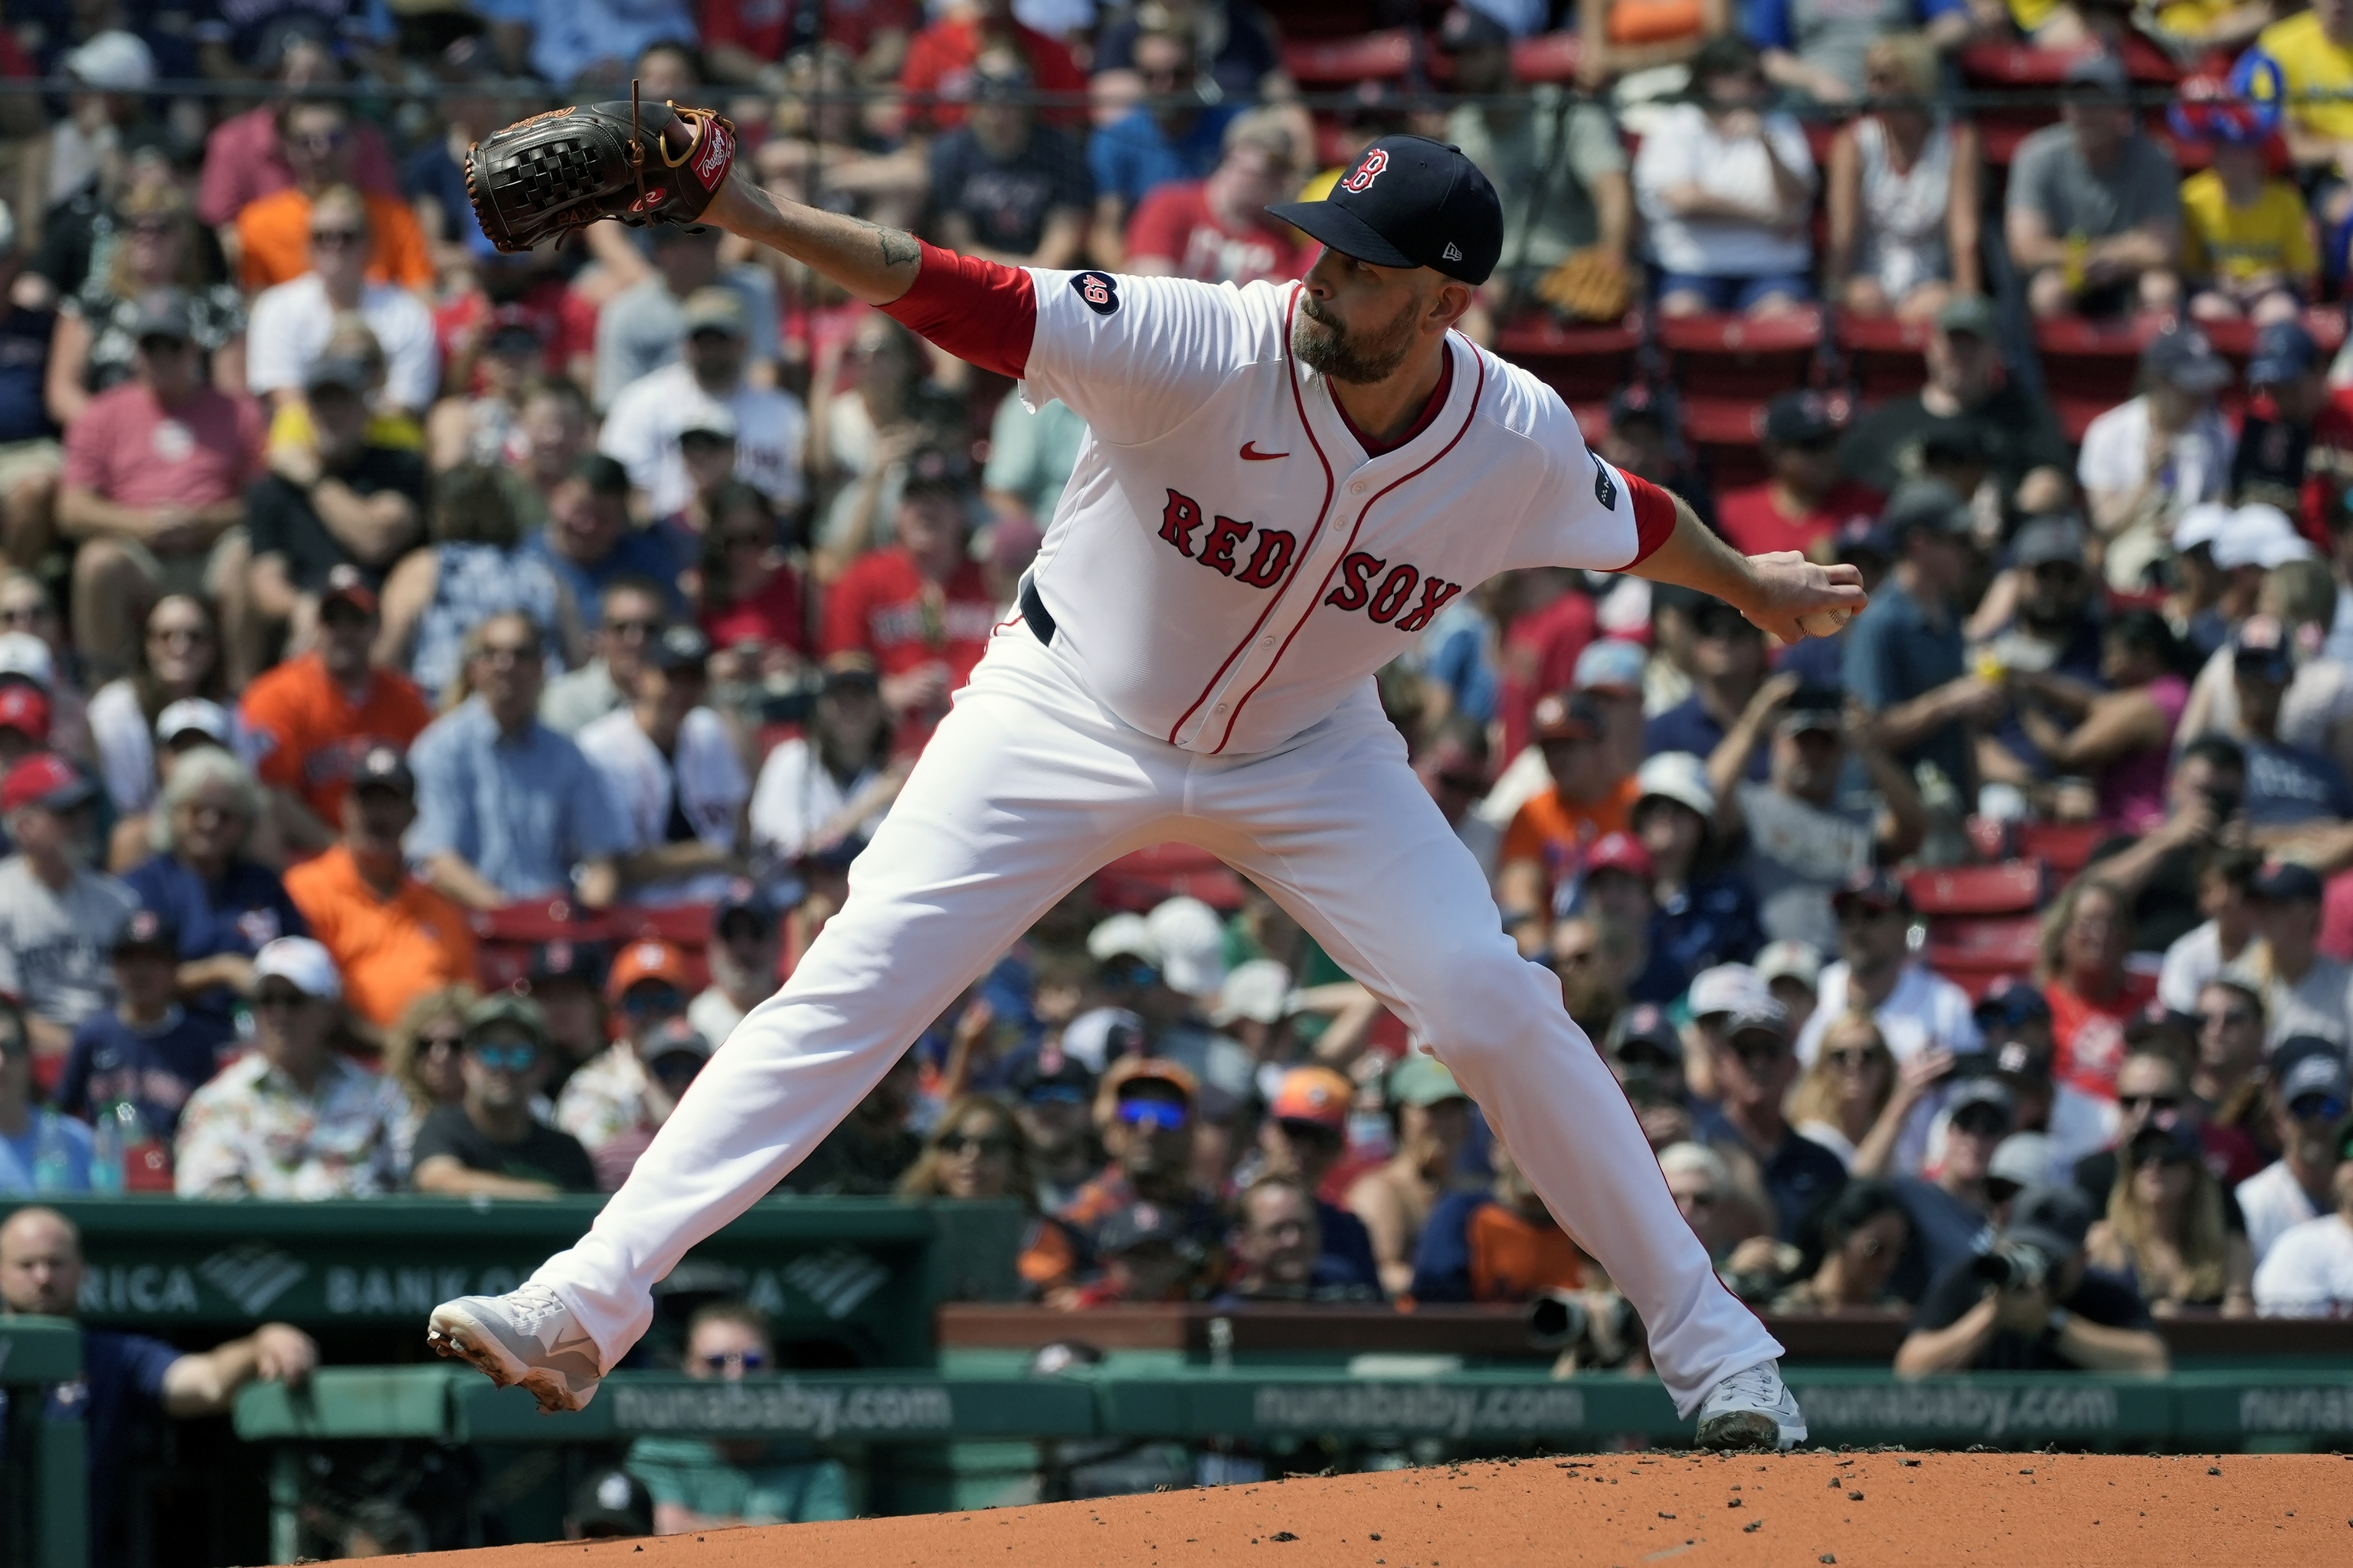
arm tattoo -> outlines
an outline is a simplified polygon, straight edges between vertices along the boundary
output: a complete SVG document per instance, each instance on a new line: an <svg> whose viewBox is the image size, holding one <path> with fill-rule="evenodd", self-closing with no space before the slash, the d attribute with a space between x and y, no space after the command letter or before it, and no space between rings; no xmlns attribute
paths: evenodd
<svg viewBox="0 0 2353 1568"><path fill-rule="evenodd" d="M913 238L902 231L880 226L865 220L857 220L875 234L885 266L895 266L903 262L919 262L921 255L920 247Z"/></svg>

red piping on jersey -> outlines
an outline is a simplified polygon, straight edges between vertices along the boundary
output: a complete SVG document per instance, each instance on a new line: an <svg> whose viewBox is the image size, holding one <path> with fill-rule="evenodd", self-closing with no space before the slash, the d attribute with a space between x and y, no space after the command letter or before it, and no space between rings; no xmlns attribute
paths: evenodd
<svg viewBox="0 0 2353 1568"><path fill-rule="evenodd" d="M1326 491L1314 524L1294 556L1282 586L1270 595L1265 607L1246 635L1226 657L1198 695L1172 727L1166 740L1174 746L1181 730L1218 685L1225 673L1256 638L1282 598L1295 580L1301 564L1310 555L1331 510L1336 485L1332 467L1306 416L1296 374L1292 367L1291 338L1293 314L1303 285L1295 286L1284 319L1284 361L1299 417L1324 474ZM1226 736L1230 737L1231 721L1229 717Z"/></svg>
<svg viewBox="0 0 2353 1568"><path fill-rule="evenodd" d="M1451 453L1462 440L1475 418L1483 390L1484 372L1483 359L1478 360L1479 375L1464 421L1454 437L1425 463L1395 480L1366 500L1351 529L1350 536L1312 598L1305 612L1286 637L1257 683L1232 706L1223 737L1211 755L1221 752L1244 705L1269 679L1292 643L1322 602L1335 574L1354 545L1370 508L1393 491L1427 471Z"/></svg>
<svg viewBox="0 0 2353 1568"><path fill-rule="evenodd" d="M1638 533L1637 553L1621 571L1629 570L1643 562L1662 546L1674 532L1677 517L1674 502L1667 493L1652 483L1621 469L1616 470L1626 483Z"/></svg>
<svg viewBox="0 0 2353 1568"><path fill-rule="evenodd" d="M1395 440L1385 443L1377 441L1357 427L1339 399L1334 398L1335 408L1345 428L1370 458L1383 456L1409 443L1427 430L1436 420L1451 390L1453 370L1451 353L1441 355L1441 376L1410 427Z"/></svg>
<svg viewBox="0 0 2353 1568"><path fill-rule="evenodd" d="M1034 281L1028 270L963 255L922 241L919 271L913 284L897 300L878 308L951 354L983 369L1020 380L1034 340L1038 314Z"/></svg>

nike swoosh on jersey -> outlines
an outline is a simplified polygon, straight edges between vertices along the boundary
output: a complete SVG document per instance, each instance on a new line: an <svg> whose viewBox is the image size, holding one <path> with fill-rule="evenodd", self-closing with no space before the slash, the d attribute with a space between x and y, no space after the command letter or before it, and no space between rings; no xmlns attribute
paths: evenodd
<svg viewBox="0 0 2353 1568"><path fill-rule="evenodd" d="M1255 450L1254 440L1243 444L1240 450L1240 457L1244 461L1273 461L1289 457L1289 453L1268 453Z"/></svg>

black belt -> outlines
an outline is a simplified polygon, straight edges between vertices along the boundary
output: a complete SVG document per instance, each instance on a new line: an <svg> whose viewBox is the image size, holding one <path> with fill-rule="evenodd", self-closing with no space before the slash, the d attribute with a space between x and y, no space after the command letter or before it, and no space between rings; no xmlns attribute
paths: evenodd
<svg viewBox="0 0 2353 1568"><path fill-rule="evenodd" d="M1032 581L1025 575L1018 592L1018 603L1024 620L1041 643L1050 645L1057 630L1057 622L1046 608Z"/></svg>

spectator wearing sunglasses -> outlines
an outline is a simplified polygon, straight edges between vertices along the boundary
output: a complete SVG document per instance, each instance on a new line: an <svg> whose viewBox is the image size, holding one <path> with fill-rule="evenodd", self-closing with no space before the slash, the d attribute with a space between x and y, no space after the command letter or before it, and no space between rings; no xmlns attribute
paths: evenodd
<svg viewBox="0 0 2353 1568"><path fill-rule="evenodd" d="M500 993L477 1001L466 1013L459 1065L465 1091L459 1105L438 1107L427 1117L414 1144L411 1182L417 1192L454 1196L531 1199L598 1189L598 1173L577 1139L537 1120L530 1107L550 1065L544 1023L535 1004L511 993Z"/></svg>
<svg viewBox="0 0 2353 1568"><path fill-rule="evenodd" d="M1993 1078L1978 1077L1956 1084L1949 1092L1941 1156L1931 1178L1899 1177L1893 1185L1912 1221L1913 1240L1899 1263L1894 1288L1907 1299L1918 1300L1925 1290L1961 1261L1981 1250L1990 1238L1992 1199L1988 1184L1993 1153L2013 1129L2015 1108L2007 1089Z"/></svg>
<svg viewBox="0 0 2353 1568"><path fill-rule="evenodd" d="M361 192L361 221L333 227L320 223L317 200L331 189L350 190L352 142L348 111L339 101L294 100L279 113L280 149L294 180L291 185L250 202L237 216L235 224L242 281L248 290L261 290L301 277L316 251L331 244L360 246L370 281L421 291L431 288L435 275L420 227L407 204L398 197Z"/></svg>
<svg viewBox="0 0 2353 1568"><path fill-rule="evenodd" d="M2099 1212L2104 1212L2119 1176L2120 1154L2147 1128L2186 1127L2199 1139L2211 1164L2227 1169L2233 1150L2244 1144L2243 1137L2232 1135L2218 1142L2207 1123L2208 1106L2189 1091L2184 1065L2189 1051L2167 1032L2152 1030L2137 1018L2133 1041L2118 1071L2115 1128L2107 1148L2074 1161L2073 1177ZM2246 1222L2226 1187L2221 1200L2226 1226L2232 1234L2244 1234Z"/></svg>
<svg viewBox="0 0 2353 1568"><path fill-rule="evenodd" d="M325 948L307 938L287 937L268 943L253 959L255 1048L196 1091L183 1110L175 1148L174 1189L182 1198L328 1199L381 1195L401 1184L410 1108L400 1085L353 1064L332 1047L341 1019L342 979Z"/></svg>
<svg viewBox="0 0 2353 1568"><path fill-rule="evenodd" d="M840 1520L850 1517L846 1473L839 1461L824 1458L804 1441L644 1436L631 1445L626 1467L652 1493L654 1533L670 1534L746 1525ZM681 1370L699 1382L757 1383L775 1376L779 1366L765 1315L746 1302L723 1300L701 1307L690 1319Z"/></svg>
<svg viewBox="0 0 2353 1568"><path fill-rule="evenodd" d="M2220 1173L2231 1187L2254 1174L2267 1161L2269 1131L2263 1119L2264 1012L2261 995L2241 980L2217 977L2199 991L2194 1015L2198 1024L2198 1045L2190 1080L2191 1092L2211 1109L2209 1123L2215 1153L2227 1153L2230 1161ZM2235 1143L2221 1140L2222 1134L2235 1134Z"/></svg>
<svg viewBox="0 0 2353 1568"><path fill-rule="evenodd" d="M2104 1214L2086 1235L2087 1265L2132 1287L2156 1317L2179 1316L2183 1308L2219 1308L2225 1317L2251 1316L2253 1261L2247 1238L2224 1227L2221 1187L2203 1163L2197 1130L2186 1121L2145 1126L2124 1148Z"/></svg>
<svg viewBox="0 0 2353 1568"><path fill-rule="evenodd" d="M1821 1219L1820 1260L1812 1273L1779 1294L1769 1305L1774 1313L1800 1314L1902 1307L1905 1299L1890 1290L1890 1281L1911 1233L1909 1214L1892 1188L1884 1182L1867 1179L1852 1181L1831 1204Z"/></svg>
<svg viewBox="0 0 2353 1568"><path fill-rule="evenodd" d="M615 958L605 985L607 1005L619 1017L620 1037L571 1075L555 1104L554 1123L578 1139L593 1155L616 1136L642 1120L648 1077L641 1045L653 1040L666 1022L688 1015L691 979L684 954L673 945L655 938L630 943Z"/></svg>
<svg viewBox="0 0 2353 1568"><path fill-rule="evenodd" d="M2035 1183L2066 1177L2080 1159L2110 1148L2117 1137L2118 1113L2115 1104L2055 1081L2052 1071L2055 1053L2049 1004L2040 989L2025 979L2013 977L1996 981L1980 999L1974 1012L1993 1075L2011 1093L2016 1128L2048 1139L2048 1169L2032 1179Z"/></svg>
<svg viewBox="0 0 2353 1568"><path fill-rule="evenodd" d="M1091 1273L1100 1266L1100 1234L1110 1219L1141 1202L1164 1212L1181 1236L1200 1249L1202 1283L1212 1287L1222 1277L1223 1217L1213 1196L1194 1188L1191 1178L1198 1082L1191 1073L1176 1064L1148 1056L1128 1055L1113 1060L1100 1080L1094 1101L1094 1121L1108 1160L1103 1171L1082 1186L1059 1214L1081 1244L1072 1270ZM1076 1277L1045 1277L1036 1260L1024 1256L1024 1273L1051 1304L1073 1302Z"/></svg>
<svg viewBox="0 0 2353 1568"><path fill-rule="evenodd" d="M1015 1056L1006 1076L1006 1091L1012 1097L1015 1117L1029 1148L1036 1201L1044 1212L1056 1213L1070 1205L1083 1186L1102 1171L1103 1163L1091 1113L1096 1092L1096 1075L1080 1060L1063 1050L1059 1037L1051 1037Z"/></svg>
<svg viewBox="0 0 2353 1568"><path fill-rule="evenodd" d="M2303 1035L2284 1041L2274 1053L2271 1065L2270 1114L2281 1157L2235 1191L2257 1269L2261 1269L2274 1245L2293 1226L2317 1218L2334 1204L2333 1182L2343 1156L2353 1090L2340 1046L2332 1042Z"/></svg>
<svg viewBox="0 0 2353 1568"><path fill-rule="evenodd" d="M1320 1288L1377 1299L1382 1287L1370 1236L1363 1220L1321 1195L1324 1182L1345 1152L1348 1117L1356 1088L1345 1075L1324 1065L1293 1067L1283 1074L1265 1118L1259 1123L1259 1175L1288 1177L1314 1198L1322 1250L1314 1259L1311 1283Z"/></svg>
<svg viewBox="0 0 2353 1568"><path fill-rule="evenodd" d="M638 1052L644 1064L646 1084L639 1096L639 1120L607 1139L592 1157L598 1191L617 1192L716 1047L683 1016L668 1018L650 1037L638 1043Z"/></svg>
<svg viewBox="0 0 2353 1568"><path fill-rule="evenodd" d="M1768 996L1760 996L1734 1012L1725 1025L1725 1047L1715 1061L1719 1104L1698 1117L1701 1138L1728 1155L1737 1154L1754 1161L1773 1210L1776 1234L1783 1240L1794 1242L1807 1215L1845 1184L1848 1171L1838 1155L1789 1126L1783 1108L1799 1067L1788 1038L1786 1010Z"/></svg>

